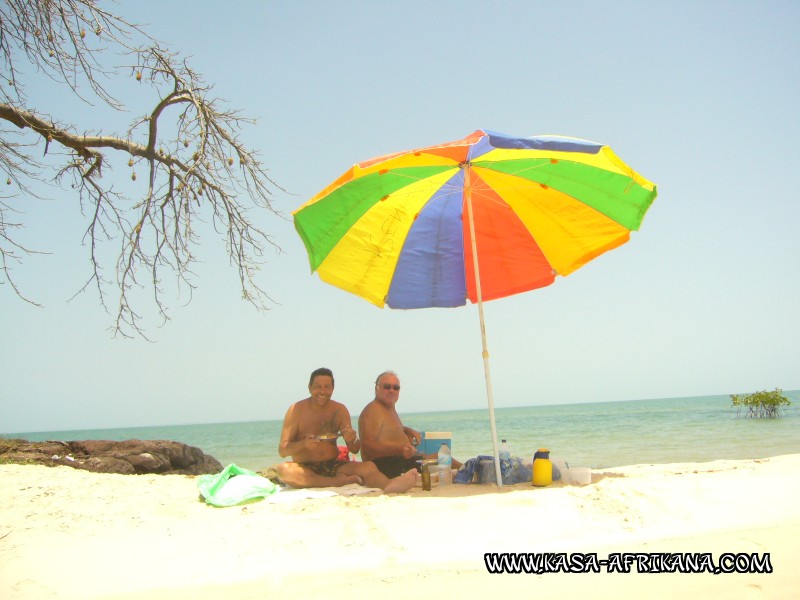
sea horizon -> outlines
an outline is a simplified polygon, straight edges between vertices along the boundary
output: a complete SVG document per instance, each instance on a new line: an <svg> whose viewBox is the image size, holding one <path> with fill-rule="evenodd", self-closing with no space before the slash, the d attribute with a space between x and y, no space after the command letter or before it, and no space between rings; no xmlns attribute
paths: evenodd
<svg viewBox="0 0 800 600"><path fill-rule="evenodd" d="M60 430L38 430L11 432L0 432L0 438L10 438L17 435L56 432L105 431L112 431L120 429L141 429L165 427L182 427L212 425L225 425L282 421L283 417L264 419L260 418L244 419L237 419L211 422L197 421L160 424L141 424L118 426L104 426L93 428L75 428ZM731 394L725 393L710 394L689 396L676 396L645 398L609 400L589 400L578 402L526 405L503 406L501 407L495 406L495 410L506 410L559 407L592 404L615 404L637 402L646 402L711 398L725 398L730 399ZM488 411L487 406L474 408L428 411L398 411L400 415L425 415L435 413L472 412ZM800 389L796 390L781 390L782 395L789 397L793 407L796 402L800 403ZM357 414L352 414L353 420L357 420ZM747 393L738 393L742 395Z"/></svg>
<svg viewBox="0 0 800 600"><path fill-rule="evenodd" d="M574 465L601 468L637 464L688 462L706 462L719 459L758 458L800 452L800 437L797 433L800 422L800 390L781 391L791 402L778 419L753 419L738 415L729 394L495 408L498 440L507 439L513 455L530 459L538 447L549 448L552 456ZM1 433L0 437L25 439L29 441L104 439L168 439L197 447L221 462L256 470L284 460L277 454L282 419L185 424ZM420 431L451 431L453 436L453 455L461 461L480 455L493 453L488 408L400 413L405 424ZM352 416L356 427L357 415Z"/></svg>

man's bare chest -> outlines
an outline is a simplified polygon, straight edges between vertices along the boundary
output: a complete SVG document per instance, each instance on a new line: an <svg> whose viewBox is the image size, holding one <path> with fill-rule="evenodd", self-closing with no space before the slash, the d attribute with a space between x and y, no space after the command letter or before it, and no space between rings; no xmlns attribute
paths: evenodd
<svg viewBox="0 0 800 600"><path fill-rule="evenodd" d="M300 417L298 427L302 435L316 435L326 433L338 433L340 429L339 416L337 408L332 408L324 411L312 411L314 410L305 411Z"/></svg>

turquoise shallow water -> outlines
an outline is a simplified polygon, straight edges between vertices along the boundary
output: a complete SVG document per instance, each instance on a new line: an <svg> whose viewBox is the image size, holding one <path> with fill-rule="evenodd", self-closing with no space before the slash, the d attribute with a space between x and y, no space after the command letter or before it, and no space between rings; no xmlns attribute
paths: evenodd
<svg viewBox="0 0 800 600"><path fill-rule="evenodd" d="M596 468L637 464L683 462L703 462L721 459L755 458L800 452L800 390L783 392L792 402L780 419L763 420L738 418L728 395L496 409L498 438L506 438L514 455L531 458L537 447L549 447L552 456L565 459L572 465ZM258 469L280 461L277 450L282 421L254 421L248 422L4 434L7 437L21 437L32 441L96 439L170 439L196 446L225 464L234 463L245 468ZM423 413L401 413L404 423L421 431L451 431L453 435L453 455L462 460L482 454L491 454L492 448L488 410L470 410Z"/></svg>

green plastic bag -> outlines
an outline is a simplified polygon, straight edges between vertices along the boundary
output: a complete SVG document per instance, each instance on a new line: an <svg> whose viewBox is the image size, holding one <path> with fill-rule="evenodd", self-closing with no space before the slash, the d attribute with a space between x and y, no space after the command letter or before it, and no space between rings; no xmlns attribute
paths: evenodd
<svg viewBox="0 0 800 600"><path fill-rule="evenodd" d="M230 464L221 473L214 475L209 474L200 476L198 480L198 486L199 492L207 504L218 507L227 507L260 500L276 492L278 488L274 483L252 471Z"/></svg>

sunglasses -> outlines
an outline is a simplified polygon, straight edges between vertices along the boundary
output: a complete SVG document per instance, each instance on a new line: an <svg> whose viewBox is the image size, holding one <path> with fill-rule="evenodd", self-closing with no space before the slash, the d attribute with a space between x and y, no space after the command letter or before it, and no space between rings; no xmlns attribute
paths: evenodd
<svg viewBox="0 0 800 600"><path fill-rule="evenodd" d="M385 390L389 390L392 389L396 391L400 391L400 385L396 384L382 384L382 388Z"/></svg>

